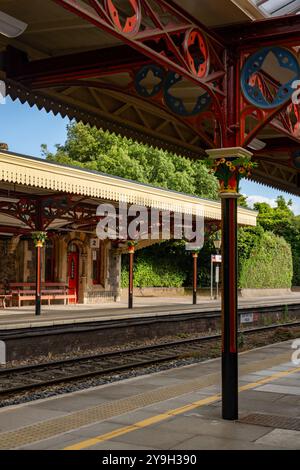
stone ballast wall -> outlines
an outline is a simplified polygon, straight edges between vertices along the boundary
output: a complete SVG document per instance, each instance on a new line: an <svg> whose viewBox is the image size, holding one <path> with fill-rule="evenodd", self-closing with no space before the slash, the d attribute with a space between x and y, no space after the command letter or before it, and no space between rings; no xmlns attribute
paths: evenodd
<svg viewBox="0 0 300 470"><path fill-rule="evenodd" d="M188 296L192 295L192 288L188 288L180 287L182 288L154 287L148 287L142 288L134 287L134 296L139 297L177 297ZM292 291L291 289L270 289L239 289L239 296L249 298L266 297L288 295L290 295ZM210 288L199 288L197 292L200 297L210 297ZM122 288L121 291L121 296L124 297L128 294L128 288ZM215 285L214 287L214 293L215 291Z"/></svg>

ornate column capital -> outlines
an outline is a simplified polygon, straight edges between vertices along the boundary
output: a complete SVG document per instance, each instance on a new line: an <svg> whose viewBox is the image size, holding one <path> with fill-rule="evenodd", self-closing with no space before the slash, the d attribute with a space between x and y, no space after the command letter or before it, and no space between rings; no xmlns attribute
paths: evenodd
<svg viewBox="0 0 300 470"><path fill-rule="evenodd" d="M36 248L42 248L45 244L47 240L48 236L47 237L47 232L41 231L36 231L31 233L34 244Z"/></svg>
<svg viewBox="0 0 300 470"><path fill-rule="evenodd" d="M239 188L240 181L243 177L250 176L253 168L257 167L257 163L251 162L252 152L249 151L241 147L234 147L230 148L211 149L206 151L210 158L211 172L218 178L220 185L220 196L224 198L228 197L235 198L240 197Z"/></svg>

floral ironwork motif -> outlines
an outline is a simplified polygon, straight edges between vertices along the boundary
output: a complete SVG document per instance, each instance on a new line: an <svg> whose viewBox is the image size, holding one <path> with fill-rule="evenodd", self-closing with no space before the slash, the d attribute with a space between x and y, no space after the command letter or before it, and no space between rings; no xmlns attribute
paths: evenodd
<svg viewBox="0 0 300 470"><path fill-rule="evenodd" d="M46 232L41 231L37 231L32 233L32 237L35 247L43 247L48 237Z"/></svg>
<svg viewBox="0 0 300 470"><path fill-rule="evenodd" d="M227 158L214 159L210 162L211 168L211 172L218 178L220 186L220 193L239 193L239 186L240 182L243 177L251 176L252 170L257 167L257 163L251 161L250 157L231 157Z"/></svg>
<svg viewBox="0 0 300 470"><path fill-rule="evenodd" d="M124 26L122 24L121 17L120 13L113 0L106 0L105 4L106 10L110 16L113 23L118 31L129 34L136 34L139 30L141 24L141 20L142 16L141 13L141 7L140 0L128 0L134 12L132 16L126 18Z"/></svg>

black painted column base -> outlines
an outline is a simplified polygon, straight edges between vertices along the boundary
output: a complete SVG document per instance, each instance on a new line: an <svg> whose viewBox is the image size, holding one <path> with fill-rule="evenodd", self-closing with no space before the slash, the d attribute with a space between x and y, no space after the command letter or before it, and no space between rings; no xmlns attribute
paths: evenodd
<svg viewBox="0 0 300 470"><path fill-rule="evenodd" d="M222 418L226 420L238 420L238 353L222 353Z"/></svg>
<svg viewBox="0 0 300 470"><path fill-rule="evenodd" d="M36 297L35 308L35 315L37 316L41 315L41 299L40 297Z"/></svg>

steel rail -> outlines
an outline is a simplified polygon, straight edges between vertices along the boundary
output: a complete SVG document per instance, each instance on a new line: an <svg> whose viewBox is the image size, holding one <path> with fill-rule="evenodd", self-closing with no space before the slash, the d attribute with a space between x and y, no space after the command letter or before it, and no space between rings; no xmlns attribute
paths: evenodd
<svg viewBox="0 0 300 470"><path fill-rule="evenodd" d="M191 339L180 340L159 344L134 348L88 356L82 356L63 360L46 362L41 364L0 369L0 397L9 394L78 380L98 376L102 376L108 374L161 363L185 357L192 357L203 343L222 339L220 333L215 335L203 336ZM279 328L300 326L300 322L286 323L242 330L239 332L247 335L261 332L275 330ZM92 370L83 370L89 368Z"/></svg>

